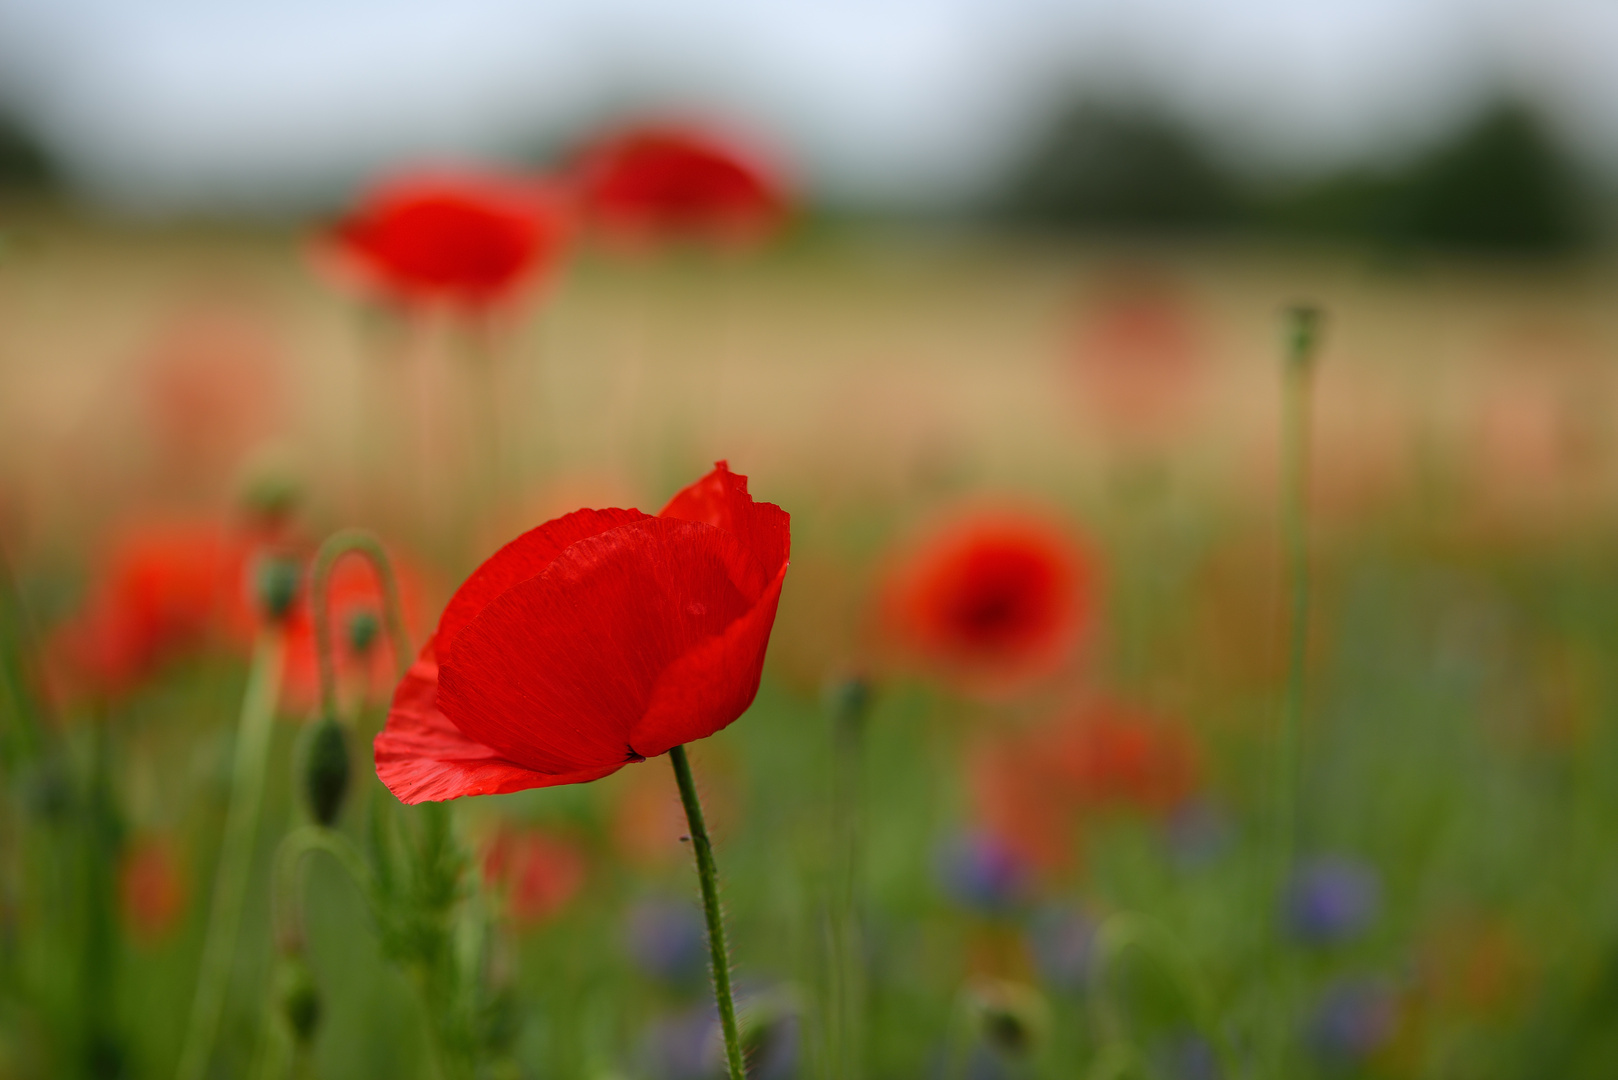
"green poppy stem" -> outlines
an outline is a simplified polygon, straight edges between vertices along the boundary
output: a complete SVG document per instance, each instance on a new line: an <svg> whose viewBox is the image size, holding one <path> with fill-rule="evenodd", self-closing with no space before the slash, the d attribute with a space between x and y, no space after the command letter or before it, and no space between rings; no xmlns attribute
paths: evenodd
<svg viewBox="0 0 1618 1080"><path fill-rule="evenodd" d="M1277 760L1275 840L1275 880L1278 893L1285 888L1295 857L1301 765L1301 730L1305 701L1305 683L1310 592L1309 567L1308 501L1313 377L1319 338L1320 312L1311 306L1296 305L1286 311L1286 350L1283 376L1281 526L1285 563L1288 633L1286 681L1281 706ZM1286 1074L1286 1051L1294 1010L1292 982L1278 951L1274 976L1279 1034L1276 1045L1276 1074Z"/></svg>
<svg viewBox="0 0 1618 1080"><path fill-rule="evenodd" d="M683 745L676 745L669 753L690 830L690 839L695 855L709 942L712 977L723 1037L729 1080L744 1080L745 1073L742 1050L731 985L730 964L718 891L717 871L701 805Z"/></svg>
<svg viewBox="0 0 1618 1080"><path fill-rule="evenodd" d="M278 625L263 630L256 645L238 727L230 796L214 883L198 982L177 1072L178 1080L201 1080L207 1070L222 1017L225 997L236 949L254 853L262 804L268 754L284 662L284 636Z"/></svg>

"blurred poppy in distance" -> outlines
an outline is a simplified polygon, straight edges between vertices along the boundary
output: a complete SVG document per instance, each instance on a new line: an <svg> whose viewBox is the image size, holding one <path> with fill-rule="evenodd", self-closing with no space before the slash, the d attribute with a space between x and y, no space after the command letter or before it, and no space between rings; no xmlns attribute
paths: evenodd
<svg viewBox="0 0 1618 1080"><path fill-rule="evenodd" d="M187 897L186 885L177 855L170 844L162 839L148 837L132 843L122 856L118 877L119 901L124 920L135 937L149 942L164 937L177 924L185 909Z"/></svg>
<svg viewBox="0 0 1618 1080"><path fill-rule="evenodd" d="M166 664L221 637L221 630L241 631L243 621L249 619L246 594L247 544L215 522L178 520L138 522L119 533L101 559L82 613L57 633L52 648L75 686L102 694L125 693Z"/></svg>
<svg viewBox="0 0 1618 1080"><path fill-rule="evenodd" d="M884 599L885 619L899 643L963 686L980 691L1006 692L1058 669L1093 618L1095 603L1095 574L1089 557L1069 533L1049 520L1024 513L994 512L967 517L938 531L908 553L889 582Z"/></svg>
<svg viewBox="0 0 1618 1080"><path fill-rule="evenodd" d="M567 233L562 200L541 180L471 172L416 173L394 179L373 190L330 234L325 250L343 277L381 299L409 306L438 303L475 311L512 300L555 269Z"/></svg>
<svg viewBox="0 0 1618 1080"><path fill-rule="evenodd" d="M506 911L514 922L527 927L542 923L562 910L582 887L585 876L584 858L576 846L562 838L540 830L501 827L484 853L483 871L485 881L503 892Z"/></svg>
<svg viewBox="0 0 1618 1080"><path fill-rule="evenodd" d="M1122 811L1166 822L1190 803L1200 783L1200 754L1189 732L1137 708L1107 699L1094 700L1043 725L985 741L971 757L970 781L981 820L1035 865L1046 870L1062 869L1073 862L1083 822L1100 815Z"/></svg>
<svg viewBox="0 0 1618 1080"><path fill-rule="evenodd" d="M703 241L724 244L756 243L765 239L785 221L788 199L782 183L755 154L711 131L685 125L649 124L617 132L584 151L578 167L580 196L593 225L615 240L644 244L675 241Z"/></svg>
<svg viewBox="0 0 1618 1080"><path fill-rule="evenodd" d="M634 510L580 510L547 523L510 542L475 571L452 597L433 636L396 690L385 728L374 743L378 776L406 804L590 781L724 728L746 710L755 696L788 562L790 517L774 504L753 502L744 478L721 461L708 475L678 493L656 518Z"/></svg>

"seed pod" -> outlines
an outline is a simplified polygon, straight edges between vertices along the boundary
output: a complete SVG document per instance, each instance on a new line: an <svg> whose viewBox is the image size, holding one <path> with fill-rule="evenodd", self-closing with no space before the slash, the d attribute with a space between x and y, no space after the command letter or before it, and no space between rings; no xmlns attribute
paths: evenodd
<svg viewBox="0 0 1618 1080"><path fill-rule="evenodd" d="M312 726L307 737L303 774L304 793L311 817L322 826L331 826L338 816L350 778L349 754L343 729L331 717L323 717Z"/></svg>

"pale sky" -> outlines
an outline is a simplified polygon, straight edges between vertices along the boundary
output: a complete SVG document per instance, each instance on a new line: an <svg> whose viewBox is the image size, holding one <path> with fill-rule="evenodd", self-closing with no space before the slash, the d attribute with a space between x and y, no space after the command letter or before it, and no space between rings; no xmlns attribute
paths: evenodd
<svg viewBox="0 0 1618 1080"><path fill-rule="evenodd" d="M1618 3L1568 0L549 0L0 0L0 94L34 123L86 184L105 197L147 207L294 206L328 199L374 171L419 158L473 157L571 132L590 117L653 101L674 112L713 115L764 135L825 196L869 200L950 196L983 181L1025 137L1054 88L1064 83L1152 94L1219 137L1243 160L1299 169L1411 145L1445 128L1500 84L1517 87L1550 106L1569 137L1589 156L1618 171Z"/></svg>

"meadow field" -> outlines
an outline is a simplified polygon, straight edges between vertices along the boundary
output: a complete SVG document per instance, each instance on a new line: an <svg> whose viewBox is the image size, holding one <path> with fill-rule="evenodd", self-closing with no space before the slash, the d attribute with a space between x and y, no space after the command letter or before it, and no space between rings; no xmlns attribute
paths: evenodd
<svg viewBox="0 0 1618 1080"><path fill-rule="evenodd" d="M686 819L668 766L655 756L588 783L405 807L376 779L371 749L399 677L463 578L512 537L579 507L656 510L721 460L791 517L791 559L756 701L737 722L689 748L713 838L752 1078L1603 1078L1618 1074L1618 426L1618 265L1606 259L1487 261L1217 241L1084 243L943 226L811 224L762 252L626 253L584 244L527 305L478 322L368 309L334 283L308 227L114 222L56 208L16 206L0 219L0 542L7 570L0 826L0 1077L701 1078L724 1076ZM913 602L956 542L987 534L1055 559L1029 657L940 646ZM305 588L320 540L353 525L374 531L397 570L409 653L386 640L382 594L357 559L336 574L339 725L349 771L327 828L309 798L320 688ZM1300 302L1321 312L1306 433L1308 617L1300 681L1288 682L1297 581L1285 557L1287 310ZM202 590L206 624L109 672L85 660L85 635L109 588L134 588L167 618L170 577ZM245 827L240 923L220 961L204 957L223 855ZM243 738L255 707L266 713L262 808L242 818ZM205 1052L195 1049L198 983L209 963L224 966ZM222 535L239 557L223 594L206 566ZM268 551L291 592L268 620Z"/></svg>

